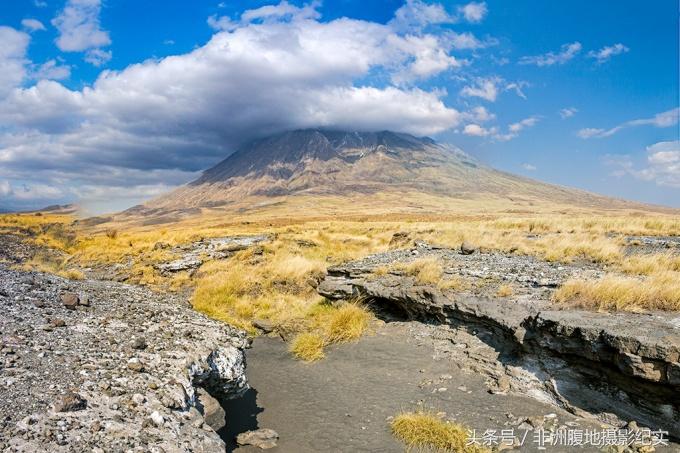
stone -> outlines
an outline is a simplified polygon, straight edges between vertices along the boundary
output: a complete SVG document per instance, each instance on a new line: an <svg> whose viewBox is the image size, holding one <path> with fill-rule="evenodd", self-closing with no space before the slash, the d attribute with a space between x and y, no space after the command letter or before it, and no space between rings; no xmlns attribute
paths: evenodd
<svg viewBox="0 0 680 453"><path fill-rule="evenodd" d="M275 330L275 324L271 322L272 321L257 319L259 320L254 320L252 323L254 327L260 330L265 333L269 333Z"/></svg>
<svg viewBox="0 0 680 453"><path fill-rule="evenodd" d="M196 391L197 399L197 406L205 421L213 430L218 431L224 427L226 423L226 414L224 410L217 399L216 399L204 389L199 387Z"/></svg>
<svg viewBox="0 0 680 453"><path fill-rule="evenodd" d="M142 337L138 337L133 340L131 345L133 349L138 350L142 350L147 348L146 340Z"/></svg>
<svg viewBox="0 0 680 453"><path fill-rule="evenodd" d="M478 247L471 243L467 241L463 241L460 247L460 250L461 254L466 255L470 255L474 253L478 250Z"/></svg>
<svg viewBox="0 0 680 453"><path fill-rule="evenodd" d="M65 327L66 325L66 324L64 320L59 318L55 318L55 319L50 320L50 326L57 328L58 327Z"/></svg>
<svg viewBox="0 0 680 453"><path fill-rule="evenodd" d="M407 232L401 231L403 232L397 232L393 234L389 244L390 247L394 247L403 246L407 244L409 240L409 233Z"/></svg>
<svg viewBox="0 0 680 453"><path fill-rule="evenodd" d="M128 360L127 364L127 368L133 371L138 372L143 372L144 370L144 364L137 358L133 358Z"/></svg>
<svg viewBox="0 0 680 453"><path fill-rule="evenodd" d="M150 416L151 421L157 426L161 426L165 423L165 419L164 418L158 411L154 411Z"/></svg>
<svg viewBox="0 0 680 453"><path fill-rule="evenodd" d="M61 300L65 308L69 309L70 310L75 310L79 302L79 298L77 294L69 292L61 295Z"/></svg>
<svg viewBox="0 0 680 453"><path fill-rule="evenodd" d="M68 412L79 411L84 410L87 406L87 401L79 395L73 392L68 392L57 399L54 403L54 408L55 412Z"/></svg>
<svg viewBox="0 0 680 453"><path fill-rule="evenodd" d="M238 434L236 440L238 445L252 445L261 449L268 449L276 447L279 436L277 432L271 429L263 428L262 429L254 430Z"/></svg>
<svg viewBox="0 0 680 453"><path fill-rule="evenodd" d="M91 305L89 298L87 295L85 295L81 297L80 296L78 304L81 306L88 307Z"/></svg>

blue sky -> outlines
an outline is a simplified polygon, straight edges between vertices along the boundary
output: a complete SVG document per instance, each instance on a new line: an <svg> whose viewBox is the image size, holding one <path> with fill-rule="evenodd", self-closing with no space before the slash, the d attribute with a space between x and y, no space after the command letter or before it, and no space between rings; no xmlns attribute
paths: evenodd
<svg viewBox="0 0 680 453"><path fill-rule="evenodd" d="M248 139L297 126L400 130L449 142L498 168L542 180L625 198L680 207L680 153L678 121L678 4L674 0L609 2L576 1L564 2L518 1L455 2L327 0L323 2L212 1L208 2L109 0L16 0L0 5L0 208L33 208L47 204L77 201L96 211L122 209L188 181Z"/></svg>

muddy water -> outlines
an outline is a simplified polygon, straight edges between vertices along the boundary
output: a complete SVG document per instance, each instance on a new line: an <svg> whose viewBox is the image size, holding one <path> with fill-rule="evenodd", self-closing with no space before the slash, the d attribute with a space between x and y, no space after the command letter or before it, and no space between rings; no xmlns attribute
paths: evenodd
<svg viewBox="0 0 680 453"><path fill-rule="evenodd" d="M425 340L419 340L410 334L408 323L390 323L377 328L376 332L356 343L331 348L322 362L307 364L292 360L283 342L273 338L257 338L248 354L248 377L253 390L247 400L227 414L239 414L232 422L229 433L222 433L225 438L243 430L257 427L275 429L280 435L278 447L269 451L290 453L321 452L404 452L404 447L391 436L388 419L400 411L415 409L420 405L446 412L447 416L478 430L512 428L508 414L518 417L539 416L556 413L561 424L575 421L585 428L594 424L580 420L560 409L524 396L510 395L493 395L488 392L482 376L459 370L454 363L434 360L432 346ZM240 447L232 451L243 453L262 451L252 447ZM534 445L525 445L519 451L535 451ZM531 432L525 443L531 444ZM568 451L553 447L550 451Z"/></svg>

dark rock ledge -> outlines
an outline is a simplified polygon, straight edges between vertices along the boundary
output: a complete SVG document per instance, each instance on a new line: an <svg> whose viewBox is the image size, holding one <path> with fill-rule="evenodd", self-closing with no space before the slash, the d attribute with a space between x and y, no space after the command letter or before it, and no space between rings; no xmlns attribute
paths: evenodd
<svg viewBox="0 0 680 453"><path fill-rule="evenodd" d="M464 256L455 251L430 248L422 245L416 249L388 252L330 269L318 288L319 294L334 300L362 297L386 320L415 320L441 327L450 332L450 343L457 343L457 331L471 333L488 348L484 360L493 357L494 365L472 365L469 369L486 371L497 381L509 382L514 390L556 403L579 415L594 414L604 421L622 424L633 419L654 429L667 429L675 439L680 438L680 313L616 314L563 309L551 305L539 277L550 273L545 264L525 257L503 256L495 254ZM417 283L414 278L397 271L384 272L384 266L424 256L438 256L445 265L445 272L484 277L495 273L521 289L516 296L502 298L471 291L455 292ZM563 267L552 275L554 287L569 276L589 271L584 269ZM480 360L473 352L451 356L458 361ZM467 344L454 345L449 350L465 350ZM377 274L372 271L383 266L383 271Z"/></svg>

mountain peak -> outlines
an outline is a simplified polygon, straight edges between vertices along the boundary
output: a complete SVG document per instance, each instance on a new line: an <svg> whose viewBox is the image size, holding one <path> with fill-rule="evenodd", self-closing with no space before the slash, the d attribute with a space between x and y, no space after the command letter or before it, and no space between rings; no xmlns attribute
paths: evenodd
<svg viewBox="0 0 680 453"><path fill-rule="evenodd" d="M430 138L389 131L368 132L319 129L299 129L280 133L254 141L244 146L215 166L205 171L200 178L166 195L151 201L139 209L150 209L158 212L191 210L220 207L224 209L249 210L256 206L290 202L294 199L333 200L335 207L340 199L354 208L357 201L365 202L373 198L397 211L433 209L439 212L449 210L452 205L477 201L491 201L498 206L532 206L537 203L541 204L579 206L610 205L613 200L584 192L547 184L495 170L480 163L456 147L439 143ZM418 201L406 206L405 196L413 200L423 200L427 207Z"/></svg>

